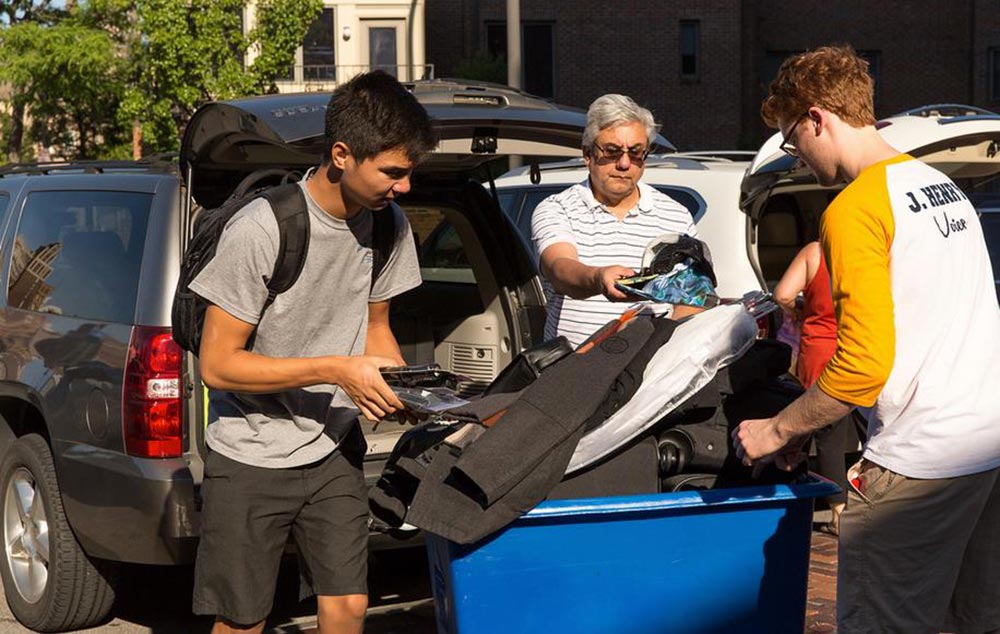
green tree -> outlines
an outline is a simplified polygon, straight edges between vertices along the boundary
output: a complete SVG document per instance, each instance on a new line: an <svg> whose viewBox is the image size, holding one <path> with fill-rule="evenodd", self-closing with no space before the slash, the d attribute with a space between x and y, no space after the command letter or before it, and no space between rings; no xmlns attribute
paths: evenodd
<svg viewBox="0 0 1000 634"><path fill-rule="evenodd" d="M21 160L26 140L61 148L56 154L66 158L101 158L129 156L133 129L141 130L145 152L176 151L182 129L200 102L276 91L275 80L293 64L295 53L313 20L321 14L323 0L258 0L256 25L245 34L242 18L248 0L66 0L0 2L0 81L9 93L4 132L8 160ZM250 65L243 63L251 46L257 55Z"/></svg>
<svg viewBox="0 0 1000 634"><path fill-rule="evenodd" d="M295 51L302 42L312 22L321 14L323 6L322 0L259 0L257 7L257 23L248 36L249 44L257 46L259 52L249 70L252 78L252 91L257 94L276 93L275 78L285 74L295 61Z"/></svg>
<svg viewBox="0 0 1000 634"><path fill-rule="evenodd" d="M137 37L123 38L134 64L132 77L119 113L119 122L123 125L138 122L142 130L144 148L154 152L172 151L178 148L180 132L199 104L206 101L274 91L274 79L293 63L294 55L310 24L322 11L322 0L260 0L257 5L257 25L245 35L241 18L246 0L140 0L134 1ZM250 67L244 67L245 53L253 46L259 53Z"/></svg>
<svg viewBox="0 0 1000 634"><path fill-rule="evenodd" d="M16 83L8 77L18 72L12 65L16 65L17 60L10 55L6 55L0 50L0 82L4 82L9 93L9 113L5 111L2 122L2 134L6 141L4 151L8 160L17 161L21 159L22 148L24 140L24 131L25 114L30 97L25 94L23 85L24 81L23 74L19 78L22 83ZM51 0L16 0L12 1L0 1L0 38L5 34L6 30L15 26L28 23L52 23L63 15L63 10L52 6ZM1 38L0 49L3 46Z"/></svg>

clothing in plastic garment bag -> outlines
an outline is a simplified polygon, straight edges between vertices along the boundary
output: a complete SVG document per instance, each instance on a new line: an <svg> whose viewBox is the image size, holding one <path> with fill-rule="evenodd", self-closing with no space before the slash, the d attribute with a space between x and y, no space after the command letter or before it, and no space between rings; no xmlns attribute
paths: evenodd
<svg viewBox="0 0 1000 634"><path fill-rule="evenodd" d="M566 471L570 474L586 467L611 453L647 429L707 384L719 370L744 354L754 343L757 332L757 322L741 303L715 307L679 324L670 340L654 355L646 367L641 385L629 401L603 423L582 437Z"/></svg>

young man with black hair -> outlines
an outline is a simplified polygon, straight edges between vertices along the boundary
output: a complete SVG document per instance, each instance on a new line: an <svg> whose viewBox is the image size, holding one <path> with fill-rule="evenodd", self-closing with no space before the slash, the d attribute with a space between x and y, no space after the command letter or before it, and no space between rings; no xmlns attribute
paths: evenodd
<svg viewBox="0 0 1000 634"><path fill-rule="evenodd" d="M378 71L358 76L334 91L326 112L326 147L320 164L300 182L309 212L310 235L308 253L299 279L259 317L268 294L264 280L273 270L279 246L279 229L266 199L254 199L231 219L220 240L216 255L189 287L208 301L199 358L202 379L210 388L202 536L197 557L193 612L216 615L213 633L260 632L271 609L280 559L290 532L299 549L304 585L318 594L318 621L321 634L361 632L367 604L367 499L362 470L365 443L357 420L358 412L374 421L403 407L381 377L379 368L404 363L388 321L389 300L421 283L410 226L394 199L409 190L412 170L436 144L429 116L412 95L391 76ZM373 214L394 214L395 242L380 276L371 283ZM244 349L256 326L253 349Z"/></svg>

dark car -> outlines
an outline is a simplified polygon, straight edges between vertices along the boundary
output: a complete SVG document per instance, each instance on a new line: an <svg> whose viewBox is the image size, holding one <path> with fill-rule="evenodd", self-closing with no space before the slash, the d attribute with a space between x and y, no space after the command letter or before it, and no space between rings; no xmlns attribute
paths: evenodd
<svg viewBox="0 0 1000 634"><path fill-rule="evenodd" d="M0 572L9 607L21 624L48 632L84 628L107 618L114 596L114 563L177 564L192 562L198 537L206 399L194 357L181 352L171 338L170 309L184 246L198 211L220 205L239 185L250 189L297 177L319 161L328 93L270 96L207 104L194 115L185 133L179 162L88 163L0 167L0 267L7 281L0 309L0 502L4 512ZM475 394L522 349L538 341L544 319L544 301L531 259L489 191L469 174L503 154L567 157L578 154L585 115L499 86L431 81L408 85L434 117L442 144L415 176L412 191L401 202L417 237L424 285L393 301L391 321L408 363L436 362L471 379L461 389ZM403 428L385 424L376 433L366 424L369 446L366 474L374 479Z"/></svg>

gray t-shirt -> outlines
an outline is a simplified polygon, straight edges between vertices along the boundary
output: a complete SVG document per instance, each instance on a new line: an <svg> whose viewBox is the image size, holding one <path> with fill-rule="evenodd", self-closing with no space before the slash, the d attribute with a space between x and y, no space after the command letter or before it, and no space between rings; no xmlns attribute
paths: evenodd
<svg viewBox="0 0 1000 634"><path fill-rule="evenodd" d="M306 263L295 285L275 299L260 321L253 351L270 357L308 357L364 354L369 302L383 301L420 285L421 279L414 243L406 217L396 204L379 211L364 210L346 222L324 212L309 194L302 182L310 214L310 241ZM326 384L266 394L250 394L209 390L208 447L236 461L267 468L286 468L312 463L329 455L360 414L350 399L338 386ZM266 199L258 199L245 206L229 221L221 237L216 254L190 285L190 289L243 322L256 323L267 294L264 278L271 276L277 255L280 231ZM371 291L372 252L371 245L373 213L395 213L396 242L383 270Z"/></svg>

